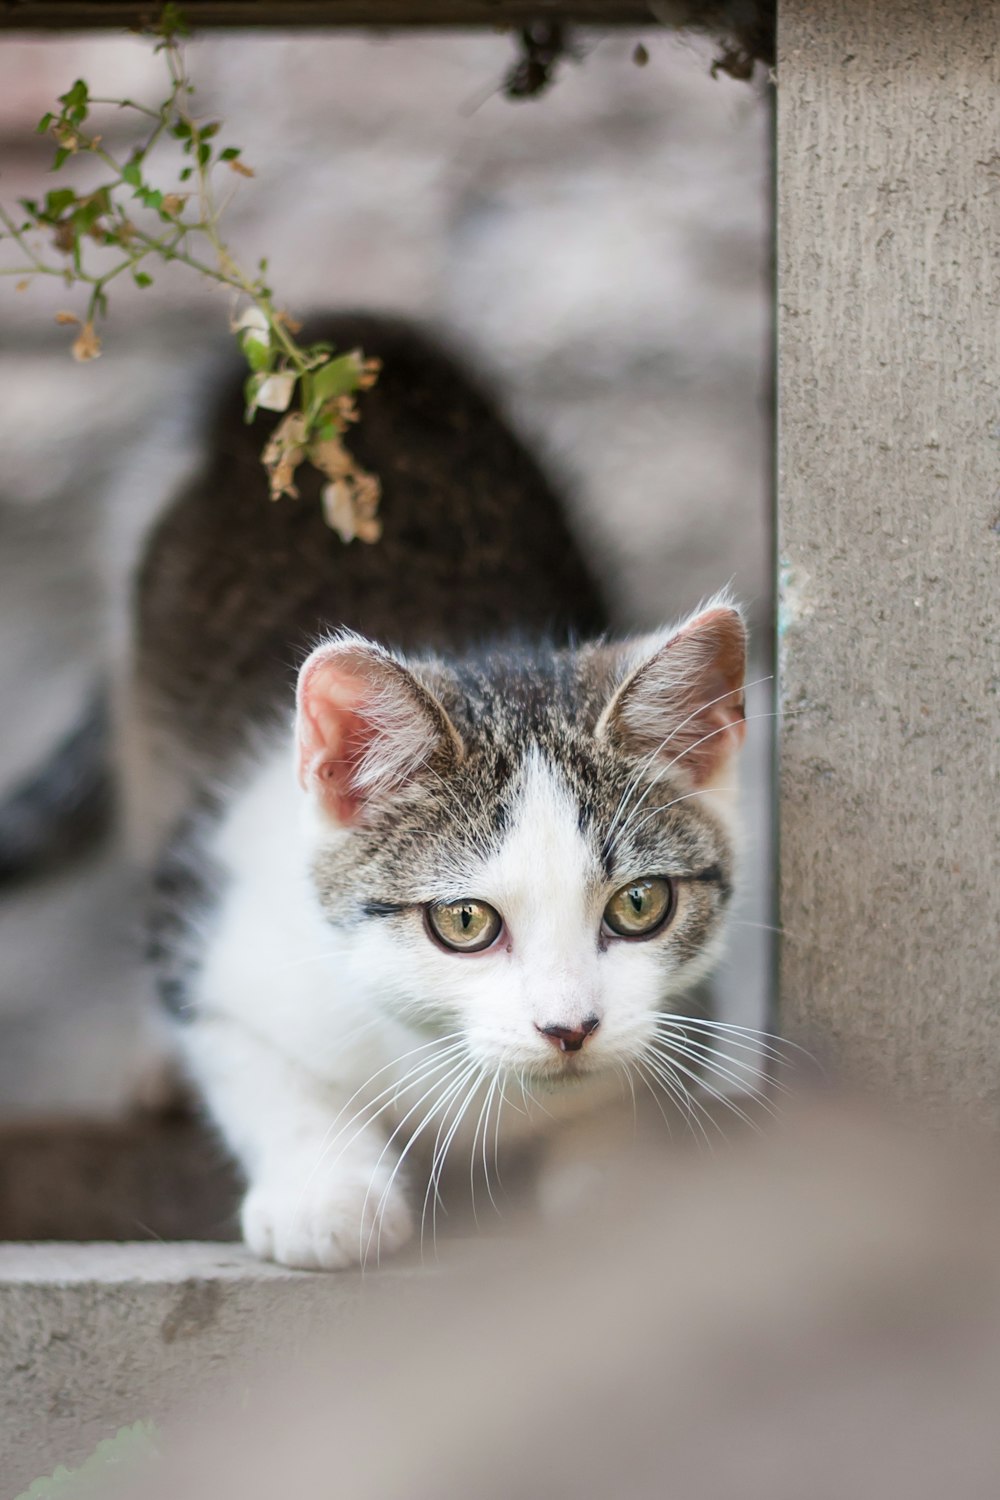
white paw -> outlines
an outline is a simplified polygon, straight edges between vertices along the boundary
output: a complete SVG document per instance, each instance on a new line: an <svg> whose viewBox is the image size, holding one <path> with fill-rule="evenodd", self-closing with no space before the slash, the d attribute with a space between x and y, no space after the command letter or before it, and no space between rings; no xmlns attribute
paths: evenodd
<svg viewBox="0 0 1000 1500"><path fill-rule="evenodd" d="M334 1270L362 1264L374 1264L406 1243L413 1231L412 1217L401 1185L396 1181L389 1187L389 1171L365 1175L355 1170L306 1183L294 1172L279 1175L273 1168L267 1177L251 1186L242 1206L242 1230L246 1244L258 1256L297 1269Z"/></svg>

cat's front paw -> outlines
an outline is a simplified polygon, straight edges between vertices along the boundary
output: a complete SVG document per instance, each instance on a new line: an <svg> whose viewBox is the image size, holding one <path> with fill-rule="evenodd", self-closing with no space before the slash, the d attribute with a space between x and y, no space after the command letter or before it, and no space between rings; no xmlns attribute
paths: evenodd
<svg viewBox="0 0 1000 1500"><path fill-rule="evenodd" d="M389 1174L365 1175L353 1174L305 1184L289 1175L272 1175L252 1185L244 1201L241 1214L243 1237L248 1247L258 1256L293 1268L311 1270L335 1270L373 1262L403 1246L413 1234L413 1220L401 1185L388 1180Z"/></svg>

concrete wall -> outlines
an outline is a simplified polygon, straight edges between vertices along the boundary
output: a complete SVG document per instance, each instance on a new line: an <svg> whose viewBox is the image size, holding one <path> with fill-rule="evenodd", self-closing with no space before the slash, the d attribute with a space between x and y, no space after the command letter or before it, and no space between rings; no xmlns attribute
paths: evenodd
<svg viewBox="0 0 1000 1500"><path fill-rule="evenodd" d="M1000 1125L1000 1015L997 896L1000 499L1000 57L1000 6L939 1L780 0L778 98L780 499L784 724L781 732L782 1002L785 1025L809 1036L863 1083L930 1106L959 1102L982 1120Z"/></svg>
<svg viewBox="0 0 1000 1500"><path fill-rule="evenodd" d="M280 1368L318 1340L330 1339L375 1296L381 1306L414 1277L413 1267L389 1266L374 1277L351 1272L333 1277L310 1275L256 1262L239 1246L185 1244L61 1245L0 1245L0 1492L7 1498L59 1464L76 1467L100 1441L122 1427L218 1391L226 1372L267 1350Z"/></svg>

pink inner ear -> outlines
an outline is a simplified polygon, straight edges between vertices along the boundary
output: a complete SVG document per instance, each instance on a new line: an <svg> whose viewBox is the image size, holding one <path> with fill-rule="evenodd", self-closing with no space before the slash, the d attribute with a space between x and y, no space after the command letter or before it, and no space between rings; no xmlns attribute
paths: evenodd
<svg viewBox="0 0 1000 1500"><path fill-rule="evenodd" d="M706 611L673 637L625 683L611 720L635 749L673 767L699 787L713 781L742 744L745 732L743 693L746 643L743 623L734 609L720 607Z"/></svg>
<svg viewBox="0 0 1000 1500"><path fill-rule="evenodd" d="M353 652L339 651L329 656L318 655L303 668L298 691L298 772L301 786L318 790L330 814L342 825L357 822L364 799L357 785L358 773L378 733L370 713L374 686L363 662L358 662Z"/></svg>
<svg viewBox="0 0 1000 1500"><path fill-rule="evenodd" d="M302 668L297 689L299 778L303 787L317 795L328 814L341 825L359 823L369 805L394 793L432 761L440 769L461 759L464 747L441 704L404 665L370 642L346 641L317 649Z"/></svg>

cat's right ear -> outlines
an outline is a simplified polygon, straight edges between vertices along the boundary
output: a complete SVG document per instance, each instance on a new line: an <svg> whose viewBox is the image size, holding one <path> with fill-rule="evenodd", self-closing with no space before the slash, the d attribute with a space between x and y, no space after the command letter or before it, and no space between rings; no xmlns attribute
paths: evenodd
<svg viewBox="0 0 1000 1500"><path fill-rule="evenodd" d="M362 823L369 808L380 805L430 767L440 774L457 765L464 753L463 743L443 707L406 667L378 645L357 637L347 637L316 648L303 665L297 685L297 748L299 781L336 823L344 827Z"/></svg>

